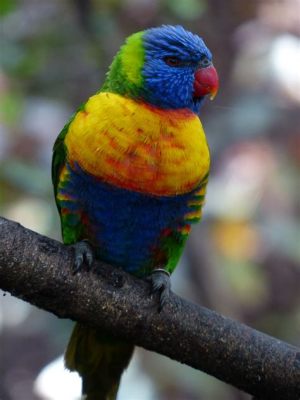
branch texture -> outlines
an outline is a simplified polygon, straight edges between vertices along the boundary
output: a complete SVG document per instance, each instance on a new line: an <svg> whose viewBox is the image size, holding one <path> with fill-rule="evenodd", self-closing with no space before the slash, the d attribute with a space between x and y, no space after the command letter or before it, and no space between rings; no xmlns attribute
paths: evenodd
<svg viewBox="0 0 300 400"><path fill-rule="evenodd" d="M300 400L300 350L290 345L209 310L186 301L174 294L161 313L157 312L158 298L149 294L150 288L147 282L136 278L119 269L97 262L94 266L95 271L73 275L71 269L73 258L71 249L56 241L33 232L16 223L0 218L0 288L39 307L49 311L62 318L68 318L79 321L145 348L157 352L214 376L264 400L269 399Z"/></svg>

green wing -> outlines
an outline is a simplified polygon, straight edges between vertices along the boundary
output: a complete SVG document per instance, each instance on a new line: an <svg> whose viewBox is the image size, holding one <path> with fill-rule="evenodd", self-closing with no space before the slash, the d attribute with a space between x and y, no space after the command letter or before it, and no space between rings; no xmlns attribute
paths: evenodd
<svg viewBox="0 0 300 400"><path fill-rule="evenodd" d="M69 127L78 112L84 110L86 103L83 103L78 109L71 117L67 124L63 128L56 140L53 147L52 168L52 182L53 184L56 203L60 213L60 206L57 200L57 195L59 180L60 173L65 164L67 151L64 141L67 133L68 133Z"/></svg>
<svg viewBox="0 0 300 400"><path fill-rule="evenodd" d="M71 120L69 123L65 125L62 131L61 131L54 144L53 150L52 165L52 180L56 202L57 205L60 210L59 205L56 198L57 194L60 173L65 163L67 150L64 141L65 137L68 131L69 126L71 122Z"/></svg>
<svg viewBox="0 0 300 400"><path fill-rule="evenodd" d="M67 157L67 148L65 144L65 138L68 132L70 125L74 119L77 112L84 108L83 104L76 113L71 118L69 121L64 127L58 136L54 144L52 162L52 179L56 204L60 215L62 234L64 243L69 244L77 242L81 238L83 229L81 222L81 215L79 211L70 211L66 200L64 203L58 200L58 194L60 183L61 172L66 163ZM76 198L73 195L71 202L76 202Z"/></svg>

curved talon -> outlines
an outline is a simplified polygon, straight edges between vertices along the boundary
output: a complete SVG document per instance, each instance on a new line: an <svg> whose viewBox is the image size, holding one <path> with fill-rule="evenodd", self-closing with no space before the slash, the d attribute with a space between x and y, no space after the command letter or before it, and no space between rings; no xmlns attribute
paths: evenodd
<svg viewBox="0 0 300 400"><path fill-rule="evenodd" d="M92 248L88 241L84 240L71 245L74 250L74 258L73 273L75 274L79 272L82 268L85 262L88 268L86 269L89 270L94 260L94 256Z"/></svg>
<svg viewBox="0 0 300 400"><path fill-rule="evenodd" d="M159 304L158 311L160 312L169 299L171 289L170 276L169 272L161 268L157 268L152 272L150 277L152 288L151 293L159 292Z"/></svg>

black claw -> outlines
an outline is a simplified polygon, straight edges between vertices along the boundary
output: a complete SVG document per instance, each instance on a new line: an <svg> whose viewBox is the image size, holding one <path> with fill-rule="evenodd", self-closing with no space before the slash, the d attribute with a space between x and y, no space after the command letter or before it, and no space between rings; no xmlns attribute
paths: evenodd
<svg viewBox="0 0 300 400"><path fill-rule="evenodd" d="M171 289L170 276L168 272L162 269L155 269L152 273L150 277L151 285L151 293L159 292L159 304L158 311L160 312L168 301L169 299Z"/></svg>
<svg viewBox="0 0 300 400"><path fill-rule="evenodd" d="M83 240L72 245L72 247L74 250L74 258L73 273L75 274L79 272L82 268L84 264L86 264L88 268L86 269L89 270L94 260L94 256L93 251L91 246L87 241Z"/></svg>
<svg viewBox="0 0 300 400"><path fill-rule="evenodd" d="M90 253L86 253L86 260L89 267L91 267L94 260L94 256L92 252Z"/></svg>

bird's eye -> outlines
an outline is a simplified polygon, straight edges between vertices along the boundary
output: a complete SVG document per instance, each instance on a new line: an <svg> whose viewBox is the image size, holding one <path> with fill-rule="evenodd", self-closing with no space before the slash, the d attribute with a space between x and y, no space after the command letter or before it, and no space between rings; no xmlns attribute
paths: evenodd
<svg viewBox="0 0 300 400"><path fill-rule="evenodd" d="M170 66L174 67L181 66L183 64L182 61L175 57L165 57L164 60L165 63Z"/></svg>
<svg viewBox="0 0 300 400"><path fill-rule="evenodd" d="M210 60L205 56L203 56L200 61L199 66L201 68L205 68L211 65L211 60Z"/></svg>

